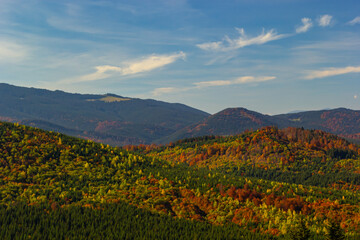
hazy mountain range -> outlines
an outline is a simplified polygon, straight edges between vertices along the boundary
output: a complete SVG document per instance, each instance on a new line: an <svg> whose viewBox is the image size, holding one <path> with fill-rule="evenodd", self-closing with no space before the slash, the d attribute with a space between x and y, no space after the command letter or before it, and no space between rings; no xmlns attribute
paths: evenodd
<svg viewBox="0 0 360 240"><path fill-rule="evenodd" d="M42 89L19 87L6 84L0 84L0 120L20 123L48 130L61 132L70 135L116 145L161 143L165 143L185 138L209 135L232 135L239 134L247 130L254 130L266 126L276 126L280 128L291 127L303 127L307 129L319 129L352 139L358 139L360 135L360 111L342 108L316 111L307 111L269 116L242 108L229 108L212 115L200 110L179 103L170 103L147 99L130 98L111 94L99 95L66 93L62 91L51 91Z"/></svg>

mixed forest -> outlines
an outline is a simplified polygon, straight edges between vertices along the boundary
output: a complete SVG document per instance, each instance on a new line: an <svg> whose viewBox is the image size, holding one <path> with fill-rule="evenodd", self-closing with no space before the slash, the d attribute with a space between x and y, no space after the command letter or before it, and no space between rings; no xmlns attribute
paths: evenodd
<svg viewBox="0 0 360 240"><path fill-rule="evenodd" d="M235 136L223 137L212 136L186 139L166 145L131 145L120 148L75 138L22 125L0 122L0 239L7 239L360 239L360 146L333 135L317 130L306 130L298 128L280 129L269 127Z"/></svg>

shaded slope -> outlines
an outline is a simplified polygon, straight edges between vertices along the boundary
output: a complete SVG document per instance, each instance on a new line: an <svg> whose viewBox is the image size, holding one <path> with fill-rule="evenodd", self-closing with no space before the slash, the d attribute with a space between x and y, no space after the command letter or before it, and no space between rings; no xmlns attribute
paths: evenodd
<svg viewBox="0 0 360 240"><path fill-rule="evenodd" d="M59 131L70 135L82 137L117 145L130 144L150 143L157 139L168 135L188 125L200 121L209 114L181 104L174 104L152 100L146 100L131 98L126 98L112 94L100 95L78 94L73 94L60 91L50 91L41 89L17 87L6 84L0 84L0 119L6 120L19 121L29 125L43 128L49 130Z"/></svg>

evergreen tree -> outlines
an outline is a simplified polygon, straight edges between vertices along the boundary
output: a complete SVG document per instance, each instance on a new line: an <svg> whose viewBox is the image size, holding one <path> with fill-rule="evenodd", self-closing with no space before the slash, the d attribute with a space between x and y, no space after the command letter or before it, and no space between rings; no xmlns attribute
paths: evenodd
<svg viewBox="0 0 360 240"><path fill-rule="evenodd" d="M293 240L306 240L310 238L310 230L306 227L305 222L303 219L301 219L297 227L292 228L289 234L290 239Z"/></svg>
<svg viewBox="0 0 360 240"><path fill-rule="evenodd" d="M341 240L345 239L344 231L341 228L339 223L334 221L330 221L330 222L327 228L327 232L326 239L331 240Z"/></svg>

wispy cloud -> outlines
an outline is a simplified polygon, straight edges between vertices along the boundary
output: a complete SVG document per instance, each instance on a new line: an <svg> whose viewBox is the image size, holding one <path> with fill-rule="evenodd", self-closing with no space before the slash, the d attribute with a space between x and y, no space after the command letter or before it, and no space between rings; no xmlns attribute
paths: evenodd
<svg viewBox="0 0 360 240"><path fill-rule="evenodd" d="M122 69L122 75L127 75L139 73L149 71L172 63L179 59L183 59L187 56L186 55L183 51L178 53L169 55L155 55L151 56L139 61L131 62L127 64L128 66Z"/></svg>
<svg viewBox="0 0 360 240"><path fill-rule="evenodd" d="M301 20L303 25L296 28L296 33L302 33L306 32L313 26L312 21L310 18L302 18Z"/></svg>
<svg viewBox="0 0 360 240"><path fill-rule="evenodd" d="M263 29L262 33L254 37L250 37L246 35L243 28L236 28L240 36L237 38L232 38L225 36L221 41L207 42L195 45L199 48L208 51L230 51L234 50L248 46L255 45L261 45L271 41L273 41L292 36L294 34L279 34L273 29L266 31ZM313 25L311 18L301 18L302 24L296 28L296 33L303 33L308 31ZM322 15L319 20L319 26L328 26L331 22L333 16L327 15Z"/></svg>
<svg viewBox="0 0 360 240"><path fill-rule="evenodd" d="M93 73L81 76L73 79L68 79L61 82L71 83L76 82L82 82L93 81L107 78L112 76L117 75L123 76L136 74L150 71L164 66L172 63L179 59L184 59L186 55L184 52L173 53L175 54L165 55L152 55L143 59L135 61L123 63L123 67L114 66L108 65L101 65L95 67L96 71Z"/></svg>
<svg viewBox="0 0 360 240"><path fill-rule="evenodd" d="M28 55L28 51L27 47L24 46L13 42L7 41L0 41L0 61L13 62L21 61Z"/></svg>
<svg viewBox="0 0 360 240"><path fill-rule="evenodd" d="M232 83L232 81L226 80L218 80L214 81L206 81L198 82L194 83L195 86L200 88L204 87L219 86L231 85Z"/></svg>
<svg viewBox="0 0 360 240"><path fill-rule="evenodd" d="M360 24L360 16L355 17L353 20L352 20L347 23L351 25Z"/></svg>
<svg viewBox="0 0 360 240"><path fill-rule="evenodd" d="M324 27L329 26L332 22L332 18L334 18L330 15L326 15L328 14L320 16L320 18L318 20L318 25L322 27Z"/></svg>
<svg viewBox="0 0 360 240"><path fill-rule="evenodd" d="M331 68L323 70L313 71L308 74L305 78L308 79L322 78L329 77L333 76L346 74L351 73L356 73L360 72L360 66L356 67L350 66L342 68Z"/></svg>
<svg viewBox="0 0 360 240"><path fill-rule="evenodd" d="M152 91L152 95L154 96L158 96L164 94L175 92L177 89L173 87L164 87L160 88L157 88Z"/></svg>
<svg viewBox="0 0 360 240"><path fill-rule="evenodd" d="M180 88L169 87L165 87L157 88L155 89L151 92L153 96L157 96L170 93L177 92L185 91L195 89L200 89L210 87L215 87L233 85L251 83L256 83L268 81L276 79L276 77L272 76L261 76L257 77L251 76L244 76L242 77L237 78L230 80L223 80L207 81L197 82L193 83L193 86Z"/></svg>
<svg viewBox="0 0 360 240"><path fill-rule="evenodd" d="M52 16L47 19L47 23L52 27L64 31L69 31L82 33L93 34L103 34L106 32L92 26L88 26L83 20L76 19L72 17L70 17Z"/></svg>
<svg viewBox="0 0 360 240"><path fill-rule="evenodd" d="M237 49L252 45L261 45L271 41L277 40L289 36L286 34L279 34L273 29L272 29L268 31L263 30L262 33L255 37L248 37L245 33L244 29L242 28L236 28L240 35L238 38L232 39L227 36L226 35L222 41L212 42L208 42L200 44L195 45L203 50L214 51L228 51Z"/></svg>
<svg viewBox="0 0 360 240"><path fill-rule="evenodd" d="M222 80L210 81L206 81L194 83L195 86L199 88L208 87L219 86L232 85L239 84L252 83L263 82L273 80L277 78L273 76L262 76L258 77L250 76L244 76L231 80Z"/></svg>

